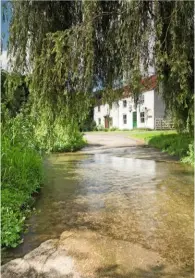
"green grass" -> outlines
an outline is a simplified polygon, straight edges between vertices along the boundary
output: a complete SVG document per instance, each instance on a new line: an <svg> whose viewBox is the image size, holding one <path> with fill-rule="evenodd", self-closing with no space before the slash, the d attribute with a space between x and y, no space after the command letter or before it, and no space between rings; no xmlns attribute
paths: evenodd
<svg viewBox="0 0 195 278"><path fill-rule="evenodd" d="M32 206L34 202L33 194L38 192L43 181L43 158L39 151L55 151L62 152L75 151L82 148L86 143L81 133L77 130L72 130L67 134L66 130L57 128L54 137L55 140L51 141L47 134L41 133L36 136L34 131L32 122L28 118L19 114L14 118L7 118L7 120L2 126L2 130L1 175L2 179L1 194L1 243L2 247L15 247L21 243L21 235L25 228L25 220L29 215L32 210Z"/></svg>
<svg viewBox="0 0 195 278"><path fill-rule="evenodd" d="M194 165L194 150L193 143L194 139L188 134L187 133L183 134L179 134L175 131L149 131L139 132L133 131L129 133L130 138L135 138L143 140L150 146L155 147L159 149L164 152L166 152L171 155L175 155L179 157L180 158L182 162Z"/></svg>
<svg viewBox="0 0 195 278"><path fill-rule="evenodd" d="M129 132L130 137L140 139L146 141L144 142L148 142L152 137L157 136L166 135L170 135L177 134L177 132L173 130L164 131L160 130L162 131L151 130L153 131L137 130L133 130Z"/></svg>
<svg viewBox="0 0 195 278"><path fill-rule="evenodd" d="M34 147L31 140L30 131L24 130L22 126L24 127L24 121L20 129L15 129L20 120L16 123L15 120L10 120L3 128L1 140L1 243L2 247L16 247L21 241L21 234L24 230L25 224L25 219L29 213L33 200L32 194L38 191L43 181L43 167L42 158L38 151Z"/></svg>

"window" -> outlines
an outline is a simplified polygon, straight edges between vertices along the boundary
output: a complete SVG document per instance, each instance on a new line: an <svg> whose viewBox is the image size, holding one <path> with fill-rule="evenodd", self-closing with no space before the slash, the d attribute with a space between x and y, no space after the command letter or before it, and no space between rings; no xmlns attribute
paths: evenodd
<svg viewBox="0 0 195 278"><path fill-rule="evenodd" d="M139 98L140 105L141 104L145 103L144 102L144 94L141 94Z"/></svg>
<svg viewBox="0 0 195 278"><path fill-rule="evenodd" d="M98 118L98 125L101 125L101 118Z"/></svg>
<svg viewBox="0 0 195 278"><path fill-rule="evenodd" d="M143 123L145 122L145 114L146 113L142 112L140 114L140 122Z"/></svg>
<svg viewBox="0 0 195 278"><path fill-rule="evenodd" d="M100 112L100 104L98 107L98 112Z"/></svg>
<svg viewBox="0 0 195 278"><path fill-rule="evenodd" d="M123 124L127 124L127 115L125 113L123 116Z"/></svg>
<svg viewBox="0 0 195 278"><path fill-rule="evenodd" d="M123 108L126 108L127 106L127 101L125 100L123 100Z"/></svg>

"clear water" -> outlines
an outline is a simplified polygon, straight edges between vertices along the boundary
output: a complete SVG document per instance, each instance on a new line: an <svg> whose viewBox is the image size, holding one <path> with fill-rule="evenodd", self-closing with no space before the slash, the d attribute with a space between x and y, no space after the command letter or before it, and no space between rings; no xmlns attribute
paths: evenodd
<svg viewBox="0 0 195 278"><path fill-rule="evenodd" d="M110 242L104 243L105 254L101 253L106 258L106 250L110 249L110 254L116 252L112 245L112 239L122 243L118 248L125 252L125 242L132 244L137 244L148 250L156 252L170 264L182 269L183 277L193 273L193 238L194 234L193 227L194 196L193 189L193 169L189 167L173 161L167 161L161 162L155 161L155 152L151 148L126 148L114 149L104 153L86 154L81 153L69 154L54 154L47 159L45 167L47 175L47 179L36 204L36 209L41 211L34 215L28 220L29 230L24 236L24 243L14 250L8 250L3 256L3 262L22 256L36 247L42 242L48 239L57 238L65 231L73 231L79 234L85 231L110 238ZM166 277L155 274L150 276L143 274L135 276L116 276L108 273L99 277ZM175 275L169 277L180 277L177 273Z"/></svg>

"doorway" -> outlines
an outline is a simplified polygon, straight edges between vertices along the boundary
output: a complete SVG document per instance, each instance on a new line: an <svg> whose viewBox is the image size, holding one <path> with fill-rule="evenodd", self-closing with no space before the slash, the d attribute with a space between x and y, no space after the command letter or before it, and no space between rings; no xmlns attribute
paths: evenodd
<svg viewBox="0 0 195 278"><path fill-rule="evenodd" d="M105 116L105 128L109 128L109 117L107 116Z"/></svg>

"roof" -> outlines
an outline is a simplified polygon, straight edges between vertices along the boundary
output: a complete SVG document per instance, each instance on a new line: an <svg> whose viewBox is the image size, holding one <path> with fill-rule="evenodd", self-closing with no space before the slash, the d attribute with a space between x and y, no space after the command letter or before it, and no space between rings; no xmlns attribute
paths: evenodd
<svg viewBox="0 0 195 278"><path fill-rule="evenodd" d="M157 87L157 76L155 75L153 75L149 77L141 80L141 82L140 82L142 86L141 91L142 92L153 90ZM125 86L124 89L123 97L129 96L133 94L132 93L131 90L129 86Z"/></svg>
<svg viewBox="0 0 195 278"><path fill-rule="evenodd" d="M157 86L157 77L156 75L152 75L152 76L142 79L140 83L141 83L142 86L141 87L140 92L144 92L154 90ZM122 88L117 89L113 90L117 93L118 91L118 99L122 99L130 96L133 95L132 90L131 92L130 86L127 85ZM101 94L103 90L99 91L99 94L96 94L96 99L101 102L102 100L102 94Z"/></svg>

